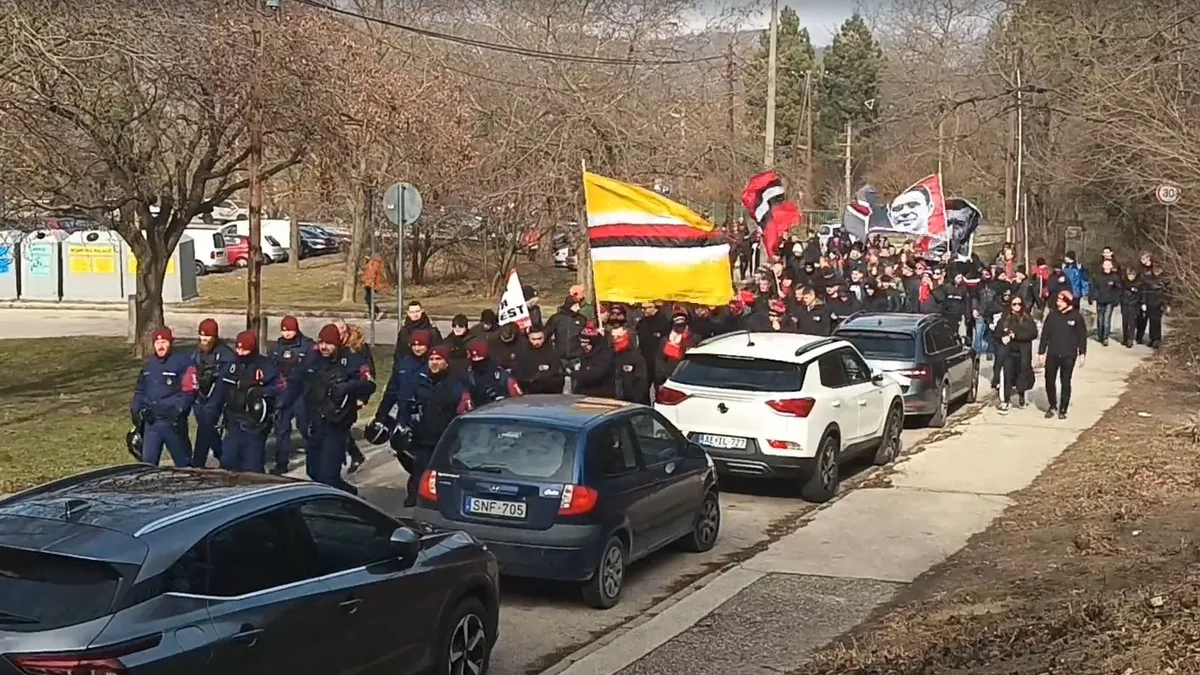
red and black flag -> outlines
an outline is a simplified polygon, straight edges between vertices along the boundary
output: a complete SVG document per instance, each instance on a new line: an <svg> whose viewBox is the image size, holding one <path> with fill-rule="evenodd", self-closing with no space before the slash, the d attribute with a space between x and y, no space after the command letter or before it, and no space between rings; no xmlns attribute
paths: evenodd
<svg viewBox="0 0 1200 675"><path fill-rule="evenodd" d="M800 211L794 203L786 199L782 182L774 170L768 170L751 177L742 194L742 204L752 216L762 232L764 245L768 256L772 258L777 257L779 245L791 228L800 225L802 219Z"/></svg>

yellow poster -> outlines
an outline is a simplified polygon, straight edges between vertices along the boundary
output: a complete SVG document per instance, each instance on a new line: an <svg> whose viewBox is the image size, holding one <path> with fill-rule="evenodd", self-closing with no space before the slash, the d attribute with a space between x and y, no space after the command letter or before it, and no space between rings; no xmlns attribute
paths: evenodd
<svg viewBox="0 0 1200 675"><path fill-rule="evenodd" d="M70 273L80 275L111 275L116 273L117 265L117 251L114 245L69 245L67 249L68 267Z"/></svg>
<svg viewBox="0 0 1200 675"><path fill-rule="evenodd" d="M176 273L177 266L176 265L176 260L173 255L168 261L166 269L166 274L170 275ZM128 269L130 274L136 274L137 268L137 260L130 254Z"/></svg>

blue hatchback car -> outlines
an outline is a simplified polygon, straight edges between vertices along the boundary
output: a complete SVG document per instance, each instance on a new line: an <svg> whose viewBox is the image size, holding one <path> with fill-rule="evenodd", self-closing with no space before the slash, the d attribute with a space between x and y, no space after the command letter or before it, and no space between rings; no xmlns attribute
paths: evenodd
<svg viewBox="0 0 1200 675"><path fill-rule="evenodd" d="M487 544L498 560L503 575L581 583L585 600L593 607L607 609L618 603L628 564L676 542L688 550L700 552L712 549L718 536L721 516L716 472L702 447L688 441L679 430L650 407L612 400L566 395L532 395L498 401L456 418L444 434L421 481L414 519L438 528L464 530Z"/></svg>

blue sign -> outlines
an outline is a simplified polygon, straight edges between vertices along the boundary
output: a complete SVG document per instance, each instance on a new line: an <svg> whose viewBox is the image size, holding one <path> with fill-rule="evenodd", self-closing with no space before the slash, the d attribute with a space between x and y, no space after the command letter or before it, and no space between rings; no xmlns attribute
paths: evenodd
<svg viewBox="0 0 1200 675"><path fill-rule="evenodd" d="M12 263L14 259L13 254L13 246L6 244L0 244L0 275L5 275L13 273Z"/></svg>
<svg viewBox="0 0 1200 675"><path fill-rule="evenodd" d="M48 244L33 243L28 245L27 255L28 269L30 277L52 277L52 271L54 247Z"/></svg>

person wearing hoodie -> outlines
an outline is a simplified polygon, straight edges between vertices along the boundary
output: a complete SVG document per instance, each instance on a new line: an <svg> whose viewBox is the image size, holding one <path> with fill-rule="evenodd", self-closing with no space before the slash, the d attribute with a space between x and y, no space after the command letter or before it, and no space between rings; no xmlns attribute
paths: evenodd
<svg viewBox="0 0 1200 675"><path fill-rule="evenodd" d="M1074 303L1069 291L1061 291L1055 299L1056 309L1048 314L1042 327L1038 350L1038 363L1045 368L1045 387L1048 405L1045 416L1048 420L1057 414L1058 419L1066 419L1072 393L1071 382L1073 372L1077 365L1082 367L1086 355L1088 331L1085 319ZM1060 382L1061 386L1056 390L1056 385Z"/></svg>
<svg viewBox="0 0 1200 675"><path fill-rule="evenodd" d="M468 333L471 338L481 338L485 340L491 340L497 333L499 329L497 315L495 311L490 309L486 309L481 311L479 322L470 328Z"/></svg>
<svg viewBox="0 0 1200 675"><path fill-rule="evenodd" d="M856 298L850 292L844 284L831 287L832 292L826 302L830 313L832 330L836 330L839 325L847 318L857 312L860 308Z"/></svg>
<svg viewBox="0 0 1200 675"><path fill-rule="evenodd" d="M517 355L520 349L521 338L516 323L511 323L500 327L494 336L489 339L491 355L501 365L511 371L515 366Z"/></svg>
<svg viewBox="0 0 1200 675"><path fill-rule="evenodd" d="M885 291L875 284L867 284L865 287L865 293L864 310L871 312L888 312L892 311L892 304L890 299Z"/></svg>
<svg viewBox="0 0 1200 675"><path fill-rule="evenodd" d="M1064 257L1063 268L1063 273L1069 281L1074 305L1077 310L1083 298L1089 296L1091 284L1089 272L1077 262L1077 257L1074 251L1068 251Z"/></svg>
<svg viewBox="0 0 1200 675"><path fill-rule="evenodd" d="M610 325L610 337L613 353L613 368L615 376L615 398L629 402L647 405L651 404L648 370L644 358L635 346L630 332L624 323Z"/></svg>
<svg viewBox="0 0 1200 675"><path fill-rule="evenodd" d="M463 375L470 398L473 409L506 398L521 396L523 393L518 383L509 371L491 358L488 342L482 338L473 338L467 345L467 353L470 364Z"/></svg>
<svg viewBox="0 0 1200 675"><path fill-rule="evenodd" d="M1120 305L1122 321L1122 344L1127 348L1132 348L1135 342L1140 341L1137 337L1138 325L1142 304L1142 294L1139 274L1137 269L1132 266L1124 270L1120 298Z"/></svg>
<svg viewBox="0 0 1200 675"><path fill-rule="evenodd" d="M800 296L801 304L794 311L792 319L797 333L826 337L832 334L833 327L829 311L825 304L814 289L806 287L801 290Z"/></svg>
<svg viewBox="0 0 1200 675"><path fill-rule="evenodd" d="M676 310L671 317L671 331L667 334L656 353L656 363L654 369L656 379L655 386L660 387L671 375L677 366L683 359L688 349L692 347L694 343L688 314L682 310Z"/></svg>
<svg viewBox="0 0 1200 675"><path fill-rule="evenodd" d="M460 313L453 317L451 323L451 329L442 342L449 348L449 363L455 374L463 374L469 365L466 348L468 343L472 338L469 334L469 321L466 315Z"/></svg>
<svg viewBox="0 0 1200 675"><path fill-rule="evenodd" d="M1001 414L1007 414L1010 408L1012 395L1015 391L1018 397L1017 408L1023 408L1026 404L1026 393L1033 385L1032 355L1033 351L1032 342L1038 338L1038 325L1020 298L1013 297L1010 301L1009 310L1000 318L994 332L1002 346L1004 355L1003 361L997 361L997 366L1002 368L1003 376L1003 390L997 407Z"/></svg>
<svg viewBox="0 0 1200 675"><path fill-rule="evenodd" d="M406 356L411 334L419 329L425 331L430 335L431 343L435 345L441 343L442 336L439 330L426 313L421 303L415 299L408 303L405 316L397 335L395 358Z"/></svg>
<svg viewBox="0 0 1200 675"><path fill-rule="evenodd" d="M1106 259L1101 262L1100 271L1093 281L1088 301L1096 305L1097 319L1097 340L1104 346L1108 345L1112 330L1112 317L1115 307L1120 304L1122 284L1120 273L1115 269L1115 262L1110 259Z"/></svg>
<svg viewBox="0 0 1200 675"><path fill-rule="evenodd" d="M569 372L581 356L581 348L579 337L582 331L588 325L588 320L582 312L583 300L581 293L577 294L568 293L562 304L551 318L546 326L546 332L564 365L564 370Z"/></svg>
<svg viewBox="0 0 1200 675"><path fill-rule="evenodd" d="M670 315L662 311L660 303L649 302L641 304L641 314L636 321L635 328L637 346L647 364L649 380L655 383L655 355L665 336L671 329Z"/></svg>
<svg viewBox="0 0 1200 675"><path fill-rule="evenodd" d="M1051 287L1050 282L1053 271L1049 266L1044 258L1040 257L1036 259L1035 265L1032 271L1031 280L1033 283L1035 294L1035 303L1031 310L1035 312L1038 317L1044 313L1050 293Z"/></svg>
<svg viewBox="0 0 1200 675"><path fill-rule="evenodd" d="M572 393L588 396L606 398L614 398L616 394L613 350L608 340L604 338L594 326L587 324L578 336L580 357L572 366L568 373L571 380L571 389Z"/></svg>
<svg viewBox="0 0 1200 675"><path fill-rule="evenodd" d="M543 326L535 323L530 326L525 340L518 352L517 358L513 373L522 389L526 394L558 394L563 393L566 375L563 369L563 363L549 343Z"/></svg>

